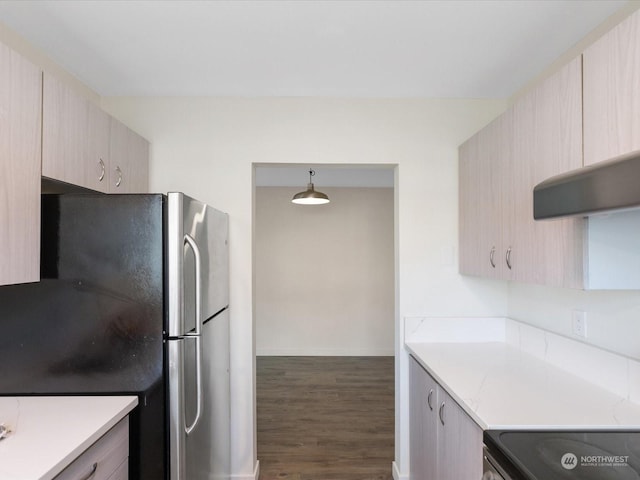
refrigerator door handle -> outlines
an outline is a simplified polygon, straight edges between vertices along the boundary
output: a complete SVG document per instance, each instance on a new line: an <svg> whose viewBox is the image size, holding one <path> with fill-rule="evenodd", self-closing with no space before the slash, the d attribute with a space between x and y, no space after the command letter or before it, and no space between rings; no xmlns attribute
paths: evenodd
<svg viewBox="0 0 640 480"><path fill-rule="evenodd" d="M196 413L193 422L189 425L185 425L185 432L188 436L199 422L201 415L203 395L202 378L202 363L201 336L191 336L189 337L185 337L185 340L195 340L196 354L196 388L197 392L196 403Z"/></svg>
<svg viewBox="0 0 640 480"><path fill-rule="evenodd" d="M202 378L202 349L201 340L202 324L201 305L202 301L201 292L201 257L199 249L194 239L189 234L184 234L184 244L189 246L193 252L195 260L195 313L195 334L185 334L186 339L195 339L196 343L196 387L197 391L196 408L196 413L192 424L185 426L185 431L188 436L191 433L198 423L200 419L203 399Z"/></svg>
<svg viewBox="0 0 640 480"><path fill-rule="evenodd" d="M200 251L194 239L190 235L186 234L184 236L184 244L189 246L192 250L194 254L195 262L195 314L196 318L195 327L195 334L186 333L187 336L192 335L200 336L202 329L202 323L201 308L202 300L201 285L202 281L201 272L201 258Z"/></svg>

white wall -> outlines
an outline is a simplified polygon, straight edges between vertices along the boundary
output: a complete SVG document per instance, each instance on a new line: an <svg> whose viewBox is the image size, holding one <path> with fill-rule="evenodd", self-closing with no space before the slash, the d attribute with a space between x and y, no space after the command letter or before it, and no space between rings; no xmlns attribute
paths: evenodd
<svg viewBox="0 0 640 480"><path fill-rule="evenodd" d="M320 186L321 178L315 179L316 189L328 195L331 202L325 205L313 206L296 205L291 202L293 195L306 188L306 177L301 177L299 187L256 187L255 227L255 292L256 355L350 355L357 356L394 355L395 300L394 275L394 188L333 188Z"/></svg>
<svg viewBox="0 0 640 480"><path fill-rule="evenodd" d="M506 284L459 277L455 260L457 245L457 146L505 109L506 102L486 100L407 99L401 100L281 98L107 98L102 100L105 108L151 141L150 183L154 191L182 190L229 213L231 257L232 467L237 478L252 478L256 458L254 390L255 386L254 347L252 236L252 163L298 163L397 164L395 232L396 260L396 328L397 376L396 460L401 474L408 471L408 405L406 383L407 360L400 346L403 335L401 317L421 315L506 315Z"/></svg>
<svg viewBox="0 0 640 480"><path fill-rule="evenodd" d="M568 337L640 360L640 291L587 291L555 288L514 283L509 285L509 302L508 311L510 317ZM587 339L579 339L572 334L572 310L586 311L587 325Z"/></svg>

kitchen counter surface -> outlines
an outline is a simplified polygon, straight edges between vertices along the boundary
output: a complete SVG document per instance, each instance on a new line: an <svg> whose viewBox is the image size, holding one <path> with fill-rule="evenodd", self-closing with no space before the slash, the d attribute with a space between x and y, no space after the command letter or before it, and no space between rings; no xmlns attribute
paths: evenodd
<svg viewBox="0 0 640 480"><path fill-rule="evenodd" d="M482 429L495 429L592 428L596 429L613 428L640 429L640 405L601 388L596 385L564 371L505 342L457 342L453 343L425 342L406 342L406 348L478 424Z"/></svg>
<svg viewBox="0 0 640 480"><path fill-rule="evenodd" d="M51 480L139 404L136 396L59 396L45 397L33 396L31 397L0 397L0 422L13 431L7 438L0 440L0 479L5 480Z"/></svg>
<svg viewBox="0 0 640 480"><path fill-rule="evenodd" d="M637 401L636 362L508 319L438 319L422 318L407 320L404 346L482 429L571 429L582 428L605 429L640 429L640 405Z"/></svg>

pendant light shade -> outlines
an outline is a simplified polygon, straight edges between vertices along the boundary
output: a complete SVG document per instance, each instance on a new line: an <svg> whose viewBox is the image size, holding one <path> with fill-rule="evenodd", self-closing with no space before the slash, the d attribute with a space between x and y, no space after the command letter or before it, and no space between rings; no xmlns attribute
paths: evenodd
<svg viewBox="0 0 640 480"><path fill-rule="evenodd" d="M307 190L303 192L298 193L293 197L292 202L297 204L308 205L316 205L329 203L330 201L327 195L314 189L314 185L311 181L311 177L315 175L315 171L311 169L309 171L310 178L307 186Z"/></svg>

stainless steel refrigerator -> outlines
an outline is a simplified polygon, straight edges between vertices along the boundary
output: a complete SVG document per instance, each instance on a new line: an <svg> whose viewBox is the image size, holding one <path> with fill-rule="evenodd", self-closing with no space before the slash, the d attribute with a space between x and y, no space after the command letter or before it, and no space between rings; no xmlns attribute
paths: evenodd
<svg viewBox="0 0 640 480"><path fill-rule="evenodd" d="M229 348L228 215L179 193L164 195L124 195L76 194L42 195L41 282L0 288L0 395L93 395L136 394L140 403L131 417L130 479L200 480L227 479L230 475L229 418Z"/></svg>
<svg viewBox="0 0 640 480"><path fill-rule="evenodd" d="M228 221L226 215L181 194L168 194L168 339L170 435L170 480L191 480L229 478L229 359Z"/></svg>

